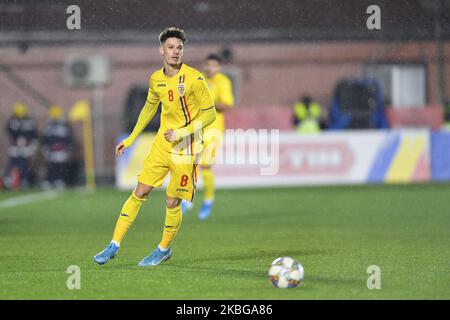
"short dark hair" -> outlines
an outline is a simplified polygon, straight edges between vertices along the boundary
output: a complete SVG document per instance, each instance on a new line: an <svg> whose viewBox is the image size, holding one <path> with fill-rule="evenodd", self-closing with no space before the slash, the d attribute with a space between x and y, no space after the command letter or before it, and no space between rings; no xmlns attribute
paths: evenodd
<svg viewBox="0 0 450 320"><path fill-rule="evenodd" d="M220 64L222 63L222 59L218 54L212 53L208 55L205 60L214 60L218 62Z"/></svg>
<svg viewBox="0 0 450 320"><path fill-rule="evenodd" d="M186 36L184 30L181 29L176 27L168 27L161 32L159 36L159 40L161 44L165 42L168 38L172 38L172 37L180 39L183 43L186 42Z"/></svg>

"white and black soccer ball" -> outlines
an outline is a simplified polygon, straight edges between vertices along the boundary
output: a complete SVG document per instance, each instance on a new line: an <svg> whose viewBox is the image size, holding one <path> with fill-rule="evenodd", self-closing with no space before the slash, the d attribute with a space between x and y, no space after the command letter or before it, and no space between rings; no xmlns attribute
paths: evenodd
<svg viewBox="0 0 450 320"><path fill-rule="evenodd" d="M296 260L292 258L288 257L280 257L273 261L270 268L268 276L270 281L275 287L282 288L294 288L298 286L302 281L304 276L304 271L302 265Z"/></svg>

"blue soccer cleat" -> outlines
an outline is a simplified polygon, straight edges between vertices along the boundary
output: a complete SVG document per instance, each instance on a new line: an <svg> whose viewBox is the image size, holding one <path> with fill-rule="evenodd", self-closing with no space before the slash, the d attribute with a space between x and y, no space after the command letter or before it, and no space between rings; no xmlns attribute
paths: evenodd
<svg viewBox="0 0 450 320"><path fill-rule="evenodd" d="M213 205L213 201L205 201L202 206L202 207L199 212L198 217L200 220L204 220L208 218L210 216L212 209Z"/></svg>
<svg viewBox="0 0 450 320"><path fill-rule="evenodd" d="M151 254L140 261L138 265L142 267L154 266L158 265L164 261L170 259L172 254L172 250L170 248L166 251L162 252L158 246Z"/></svg>
<svg viewBox="0 0 450 320"><path fill-rule="evenodd" d="M183 214L189 210L193 207L193 203L189 201L183 199L181 203L181 209Z"/></svg>
<svg viewBox="0 0 450 320"><path fill-rule="evenodd" d="M119 249L120 248L113 243L110 243L107 248L106 248L102 251L96 255L94 257L94 261L99 264L102 265L109 261L111 259L115 258Z"/></svg>

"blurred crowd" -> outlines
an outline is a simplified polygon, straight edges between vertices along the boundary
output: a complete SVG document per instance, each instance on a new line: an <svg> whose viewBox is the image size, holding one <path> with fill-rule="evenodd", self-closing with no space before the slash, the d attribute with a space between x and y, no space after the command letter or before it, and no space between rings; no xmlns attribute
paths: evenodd
<svg viewBox="0 0 450 320"><path fill-rule="evenodd" d="M38 131L37 121L28 114L27 106L18 101L13 107L12 112L6 124L6 133L9 138L9 145L7 152L8 159L0 180L0 189L15 190L39 185L45 189L63 189L68 185L73 184L77 166L75 160L73 131L70 125L66 120L63 109L59 105L54 105L48 108L48 120L42 132Z"/></svg>

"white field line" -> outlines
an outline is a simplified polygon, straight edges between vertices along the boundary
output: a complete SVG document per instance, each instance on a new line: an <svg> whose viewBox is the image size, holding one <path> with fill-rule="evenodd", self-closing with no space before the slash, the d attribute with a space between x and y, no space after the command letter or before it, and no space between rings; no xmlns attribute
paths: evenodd
<svg viewBox="0 0 450 320"><path fill-rule="evenodd" d="M63 193L52 191L47 191L43 192L40 192L27 195L19 196L13 198L2 200L0 200L0 209L10 208L22 205L39 202L54 199L61 196L62 194Z"/></svg>

